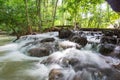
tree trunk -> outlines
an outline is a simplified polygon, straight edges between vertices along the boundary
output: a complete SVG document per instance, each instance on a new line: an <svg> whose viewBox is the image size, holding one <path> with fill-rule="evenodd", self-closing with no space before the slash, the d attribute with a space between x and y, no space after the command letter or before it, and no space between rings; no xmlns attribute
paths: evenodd
<svg viewBox="0 0 120 80"><path fill-rule="evenodd" d="M35 0L38 1L37 9L39 10L37 10L38 14L38 19L39 17L38 26L39 30L41 31L42 27L41 14L41 0Z"/></svg>
<svg viewBox="0 0 120 80"><path fill-rule="evenodd" d="M55 19L57 7L58 0L56 0L55 5L53 12L53 16L52 23L52 28L54 25Z"/></svg>
<svg viewBox="0 0 120 80"><path fill-rule="evenodd" d="M24 0L25 4L26 15L27 25L27 33L30 34L32 33L32 29L30 25L29 17L28 10L28 1L26 0Z"/></svg>
<svg viewBox="0 0 120 80"><path fill-rule="evenodd" d="M110 5L112 9L116 12L120 12L120 0L106 0Z"/></svg>
<svg viewBox="0 0 120 80"><path fill-rule="evenodd" d="M47 23L48 21L46 12L47 14L48 12L48 0L45 0L44 3L44 9L45 7L44 12L44 18Z"/></svg>
<svg viewBox="0 0 120 80"><path fill-rule="evenodd" d="M66 12L62 11L61 22L61 23L63 26L65 21L64 14ZM62 9L64 7L64 3L63 0L62 1Z"/></svg>

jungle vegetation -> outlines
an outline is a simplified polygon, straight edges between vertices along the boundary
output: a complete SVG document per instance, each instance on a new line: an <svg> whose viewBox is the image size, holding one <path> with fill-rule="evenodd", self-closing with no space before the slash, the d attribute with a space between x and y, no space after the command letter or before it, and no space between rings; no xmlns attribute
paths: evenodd
<svg viewBox="0 0 120 80"><path fill-rule="evenodd" d="M74 25L74 23L79 23L79 26L82 28L107 28L110 24L114 24L115 20L119 19L119 15L112 10L105 0L0 0L0 29L6 31L10 34L14 34L18 36L18 37L22 35L29 34L33 32L41 32L49 28L49 29L54 27L58 25L64 26L65 25Z"/></svg>

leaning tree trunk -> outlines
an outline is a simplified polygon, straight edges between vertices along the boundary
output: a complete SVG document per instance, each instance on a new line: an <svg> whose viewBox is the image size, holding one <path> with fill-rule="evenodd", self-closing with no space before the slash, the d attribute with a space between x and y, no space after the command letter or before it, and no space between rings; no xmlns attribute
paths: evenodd
<svg viewBox="0 0 120 80"><path fill-rule="evenodd" d="M110 5L113 10L117 12L120 12L120 0L106 0Z"/></svg>
<svg viewBox="0 0 120 80"><path fill-rule="evenodd" d="M55 5L53 12L53 16L52 23L52 28L54 25L55 19L57 7L58 0L56 0Z"/></svg>
<svg viewBox="0 0 120 80"><path fill-rule="evenodd" d="M32 29L30 25L29 17L28 10L28 1L26 0L24 0L25 4L26 17L27 23L27 33L30 34L32 33Z"/></svg>

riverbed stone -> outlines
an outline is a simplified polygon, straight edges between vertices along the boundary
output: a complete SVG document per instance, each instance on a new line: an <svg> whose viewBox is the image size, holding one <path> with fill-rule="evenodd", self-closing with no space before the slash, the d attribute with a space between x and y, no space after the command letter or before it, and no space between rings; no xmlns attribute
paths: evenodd
<svg viewBox="0 0 120 80"><path fill-rule="evenodd" d="M116 46L114 49L114 53L116 56L116 57L120 59L120 46Z"/></svg>
<svg viewBox="0 0 120 80"><path fill-rule="evenodd" d="M62 72L62 69L52 69L49 74L49 79L47 80L65 80L64 75Z"/></svg>
<svg viewBox="0 0 120 80"><path fill-rule="evenodd" d="M43 47L47 49L48 51L49 49L50 54L54 52L59 50L58 43L56 42L43 42L45 43L41 43L40 46L41 47Z"/></svg>
<svg viewBox="0 0 120 80"><path fill-rule="evenodd" d="M86 37L76 36L77 35L73 36L70 40L71 41L77 43L83 47L88 43L87 38Z"/></svg>
<svg viewBox="0 0 120 80"><path fill-rule="evenodd" d="M74 77L73 80L93 80L92 75L90 72L84 69L85 70L79 71L77 72Z"/></svg>
<svg viewBox="0 0 120 80"><path fill-rule="evenodd" d="M40 41L41 43L46 42L52 42L56 40L53 38L46 38Z"/></svg>
<svg viewBox="0 0 120 80"><path fill-rule="evenodd" d="M32 32L31 35L37 35L37 32Z"/></svg>
<svg viewBox="0 0 120 80"><path fill-rule="evenodd" d="M117 44L117 38L109 36L103 36L100 41L100 43L106 43L113 44Z"/></svg>
<svg viewBox="0 0 120 80"><path fill-rule="evenodd" d="M66 39L70 37L73 33L71 30L67 29L61 29L59 32L59 38L62 39Z"/></svg>
<svg viewBox="0 0 120 80"><path fill-rule="evenodd" d="M41 48L33 48L28 51L29 54L28 55L35 57L41 57L48 56L50 53L48 49L43 47L39 47Z"/></svg>
<svg viewBox="0 0 120 80"><path fill-rule="evenodd" d="M111 36L111 38L114 34L114 32L109 30L110 31L106 30L101 32L105 35L103 36Z"/></svg>
<svg viewBox="0 0 120 80"><path fill-rule="evenodd" d="M99 49L98 50L100 54L101 52L101 54L106 56L110 56L113 51L114 51L115 45L111 44L100 44Z"/></svg>
<svg viewBox="0 0 120 80"><path fill-rule="evenodd" d="M117 45L120 45L120 38L117 38Z"/></svg>
<svg viewBox="0 0 120 80"><path fill-rule="evenodd" d="M115 69L120 70L120 63L116 65L112 65Z"/></svg>

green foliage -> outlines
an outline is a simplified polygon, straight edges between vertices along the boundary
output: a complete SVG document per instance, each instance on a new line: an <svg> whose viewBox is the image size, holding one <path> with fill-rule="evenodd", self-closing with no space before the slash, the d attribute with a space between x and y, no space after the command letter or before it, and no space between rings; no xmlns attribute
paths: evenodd
<svg viewBox="0 0 120 80"><path fill-rule="evenodd" d="M16 33L21 31L22 33L21 29L25 27L22 26L25 26L26 22L25 24L25 17L24 19L25 15L26 14L22 14L25 13L24 8L24 4L20 4L24 2L21 0L18 1L14 0L7 0L5 3L5 0L2 6L1 5L2 8L0 9L2 9L0 13L0 15L2 15L0 19L2 25L3 23L4 25L4 27L3 28L1 27L3 29L9 32L15 32ZM17 5L18 4L20 5Z"/></svg>
<svg viewBox="0 0 120 80"><path fill-rule="evenodd" d="M60 0L62 1L61 4L57 5L58 6L57 9L55 19L55 25L73 25L75 21L76 22L80 22L78 23L82 26L80 27L99 28L104 28L108 26L109 24L113 24L116 19L119 19L119 15L118 15L111 10L107 4L106 6L107 8L102 7L103 4L105 4L105 0ZM28 29L27 23L28 24L26 17L26 8L24 0L0 0L0 29L4 30L10 33L20 34L24 32L24 34L26 34ZM41 15L42 29L46 29L47 28L52 27L52 21L54 12L55 2L57 0L41 0L40 6L41 6L40 12ZM37 0L27 0L28 8L28 13L29 23L33 30L39 30L38 26L39 22L39 19L37 9L38 4L37 3L36 4Z"/></svg>

